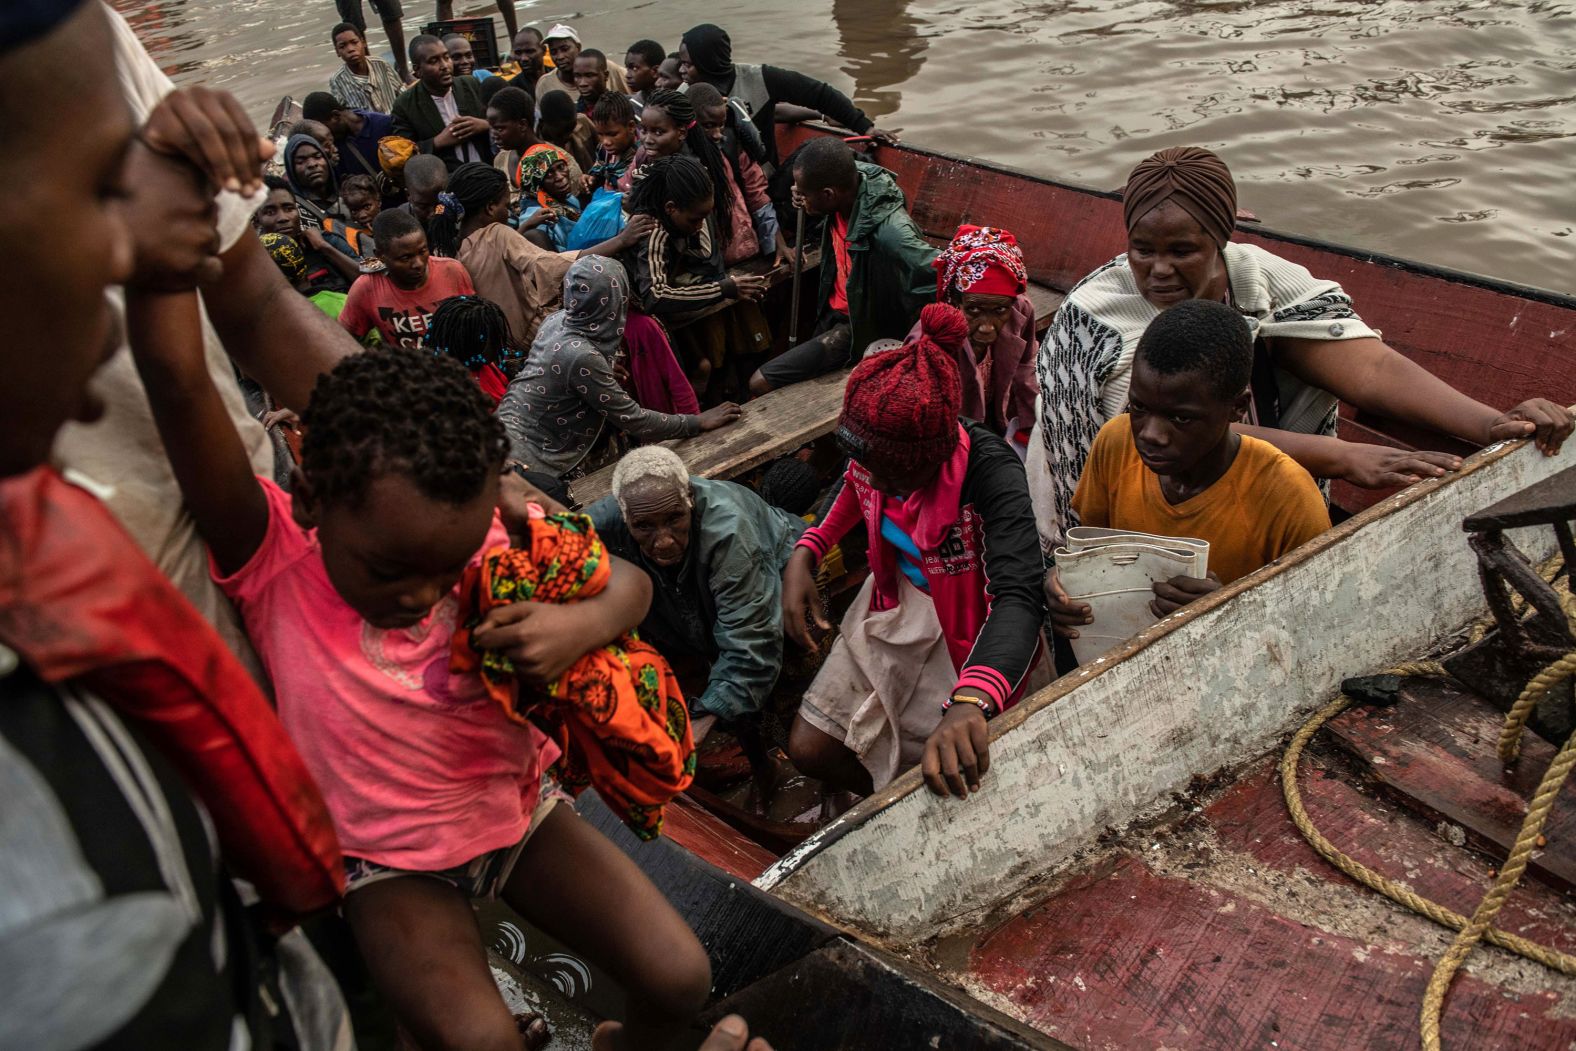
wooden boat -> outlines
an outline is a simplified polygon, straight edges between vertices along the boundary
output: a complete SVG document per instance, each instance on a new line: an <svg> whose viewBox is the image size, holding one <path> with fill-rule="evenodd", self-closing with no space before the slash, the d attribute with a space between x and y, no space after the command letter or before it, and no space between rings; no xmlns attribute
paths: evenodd
<svg viewBox="0 0 1576 1051"><path fill-rule="evenodd" d="M1054 684L996 721L985 791L965 802L932 798L912 770L744 885L756 862L734 867L732 898L688 914L700 930L736 909L729 929L749 937L744 913L786 924L802 957L744 986L733 969L713 1013L741 1010L779 1047L1413 1047L1428 964L1447 942L1442 930L1347 880L1305 845L1288 820L1273 767L1285 736L1352 677L1429 650L1483 613L1483 597L1461 519L1572 464L1576 453L1547 458L1517 442L1475 454L1460 473L1388 496L1338 486L1335 499L1355 515L1301 550L1158 624L1107 657ZM1499 771L1492 747L1498 713L1462 689L1410 688L1389 722L1358 712L1336 721L1308 776L1309 810L1345 848L1468 913L1519 821L1520 800L1552 752L1545 744L1514 778ZM1248 226L1238 234L1341 282L1390 344L1474 396L1500 406L1539 394L1576 402L1576 299ZM922 230L940 242L962 221L1008 225L1024 243L1043 328L1067 287L1118 251L1123 237L1117 197L905 145L875 158L896 172ZM1571 980L1486 949L1448 1002L1443 1023L1450 1047L1563 1047L1575 1037ZM841 398L839 378L777 392L748 406L745 425L675 444L695 472L728 477L830 430ZM1536 868L1507 927L1566 949L1576 947L1576 864L1552 878ZM1343 435L1398 446L1470 451L1458 442L1346 411ZM782 153L827 129L782 128ZM1551 552L1551 535L1525 539L1536 558ZM593 496L602 480L592 475L575 489ZM681 827L664 850L695 840ZM719 959L738 948L708 940Z"/></svg>
<svg viewBox="0 0 1576 1051"><path fill-rule="evenodd" d="M1575 463L1576 452L1546 459L1521 442L1473 454L1461 472L1388 496L1337 487L1335 501L1355 515L1302 549L1157 624L1106 657L1039 692L993 723L992 765L983 792L965 802L932 798L912 770L779 860L704 810L680 800L660 842L639 845L588 795L581 809L636 859L693 925L714 959L713 1016L738 1009L781 1051L834 1048L1265 1047L1415 1047L1417 1008L1431 960L1447 942L1440 929L1347 881L1309 849L1287 820L1273 766L1285 737L1352 677L1434 649L1483 613L1483 596L1461 521ZM1535 743L1512 774L1493 758L1496 712L1463 687L1410 685L1389 712L1352 711L1334 722L1305 775L1309 811L1345 849L1460 911L1471 911L1551 749ZM1238 234L1340 282L1390 344L1474 397L1502 407L1536 394L1576 402L1576 298L1252 227ZM1122 226L1117 196L906 145L873 157L896 173L921 229L941 242L963 221L1011 227L1025 248L1043 328L1070 285L1121 249ZM1484 948L1445 1006L1444 1029L1450 1047L1566 1047L1576 1036L1572 981ZM835 375L751 402L741 425L675 444L695 473L730 478L832 430L842 386ZM534 975L538 1004L543 983L590 1016L619 1010L611 982L510 916L484 915L500 965ZM1576 850L1555 838L1499 924L1567 951L1576 947ZM1467 451L1451 440L1345 411L1343 435L1386 444ZM783 155L826 128L780 128ZM591 475L574 486L582 502L605 492L606 476ZM1551 536L1519 538L1536 559L1552 553Z"/></svg>

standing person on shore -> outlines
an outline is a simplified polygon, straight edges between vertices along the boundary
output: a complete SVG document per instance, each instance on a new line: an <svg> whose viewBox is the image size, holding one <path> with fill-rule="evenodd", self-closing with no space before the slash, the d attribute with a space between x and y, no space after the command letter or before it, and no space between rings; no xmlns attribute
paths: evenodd
<svg viewBox="0 0 1576 1051"><path fill-rule="evenodd" d="M332 44L345 66L330 79L330 89L345 105L388 112L409 77L401 20L400 0L373 0L374 8L383 16L397 68L391 68L386 62L370 55L365 33L365 23L360 0L336 0L343 20L331 32ZM391 8L392 14L382 14Z"/></svg>
<svg viewBox="0 0 1576 1051"><path fill-rule="evenodd" d="M843 93L823 82L797 72L770 65L734 63L729 33L712 23L695 26L683 35L679 53L680 73L686 83L711 83L727 98L736 99L746 107L762 136L773 164L778 160L775 145L774 107L781 102L809 108L859 135L868 135L886 146L898 142L895 134L880 129Z"/></svg>
<svg viewBox="0 0 1576 1051"><path fill-rule="evenodd" d="M631 44L625 55L626 83L637 111L644 106L648 94L657 88L658 73L666 55L662 46L654 40L643 39Z"/></svg>

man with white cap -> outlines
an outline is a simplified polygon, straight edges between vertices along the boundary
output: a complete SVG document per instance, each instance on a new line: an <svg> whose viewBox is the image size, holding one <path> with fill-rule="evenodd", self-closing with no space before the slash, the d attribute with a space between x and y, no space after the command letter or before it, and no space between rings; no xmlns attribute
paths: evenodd
<svg viewBox="0 0 1576 1051"><path fill-rule="evenodd" d="M551 27L543 40L555 67L546 71L536 84L535 97L539 105L542 96L551 91L563 91L575 99L580 95L573 78L574 63L582 49L581 38L576 30L567 24L560 23ZM608 63L608 89L628 96L629 92L622 67L614 63Z"/></svg>

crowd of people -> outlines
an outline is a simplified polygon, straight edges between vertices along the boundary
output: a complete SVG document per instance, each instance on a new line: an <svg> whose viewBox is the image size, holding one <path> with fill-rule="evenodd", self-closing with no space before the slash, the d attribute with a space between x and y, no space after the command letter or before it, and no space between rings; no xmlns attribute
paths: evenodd
<svg viewBox="0 0 1576 1051"><path fill-rule="evenodd" d="M367 992L397 1024L404 1047L539 1048L550 1036L540 1018L513 1016L493 984L471 905L495 897L618 980L627 1011L596 1029L596 1049L681 1047L712 985L707 951L634 862L574 811L573 797L592 786L642 839L660 834L665 806L696 777L697 747L710 733L738 740L763 809L788 764L823 783L827 815L917 765L936 796L966 799L988 774L990 720L1072 665L1066 644L1093 615L1061 586L1054 555L1074 525L1206 541L1211 572L1154 582L1152 611L1160 617L1267 565L1330 527L1325 481L1386 488L1456 470L1458 457L1345 442L1333 430L1338 401L1477 444L1527 437L1552 456L1574 429L1568 410L1541 398L1501 411L1465 396L1387 346L1337 283L1235 237L1237 189L1220 155L1178 146L1139 160L1122 194L1127 244L1071 289L1041 341L1019 239L999 226L963 225L940 247L923 236L878 148L896 142L842 93L805 73L734 61L727 31L700 24L670 52L652 39L598 51L571 25L518 28L505 1L511 61L485 70L467 36L402 38L400 0L373 0L396 61L372 55L359 0L343 0L328 39L342 65L277 143L261 137L230 95L170 84L121 17L97 0L22 0L0 12L0 163L12 177L0 232L19 266L0 294L38 343L1 355L0 781L9 791L0 823L0 1019L21 1047L345 1047L377 1044L344 1003ZM664 440L726 430L753 398L847 368L834 446L776 460L751 485L694 477ZM806 337L787 346L761 308L777 275L812 264ZM778 741L767 719L791 648L824 658ZM822 569L832 552L862 552L870 570L834 627ZM779 156L776 124L810 117L846 128ZM769 1051L732 1017L706 1037L705 1051ZM611 465L610 495L579 510L571 483ZM324 967L343 925L358 965ZM114 64L76 61L85 46Z"/></svg>

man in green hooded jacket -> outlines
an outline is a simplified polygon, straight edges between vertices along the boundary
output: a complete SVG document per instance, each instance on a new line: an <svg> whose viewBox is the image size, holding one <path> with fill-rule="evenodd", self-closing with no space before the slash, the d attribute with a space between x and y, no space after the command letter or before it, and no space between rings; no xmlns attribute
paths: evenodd
<svg viewBox="0 0 1576 1051"><path fill-rule="evenodd" d="M794 200L810 216L825 216L821 247L820 314L813 337L763 365L750 380L751 393L757 395L838 369L858 361L873 340L904 338L923 306L935 300L934 248L926 241L905 209L904 198L891 171L857 160L852 150L838 138L820 138L805 145L793 160Z"/></svg>

